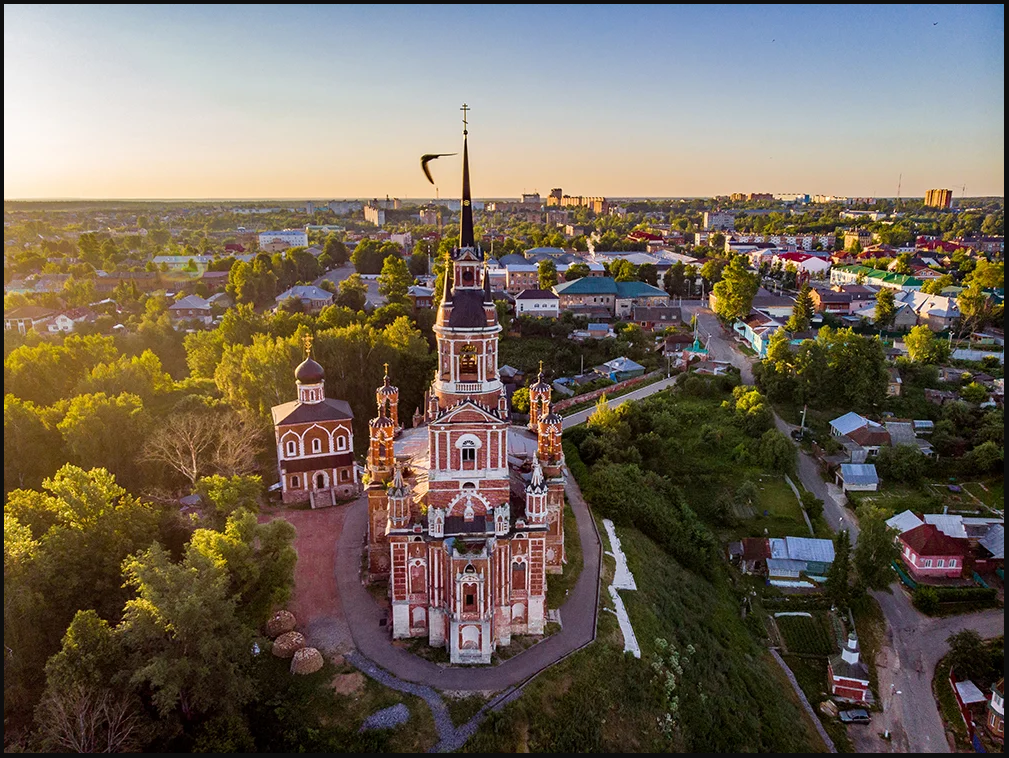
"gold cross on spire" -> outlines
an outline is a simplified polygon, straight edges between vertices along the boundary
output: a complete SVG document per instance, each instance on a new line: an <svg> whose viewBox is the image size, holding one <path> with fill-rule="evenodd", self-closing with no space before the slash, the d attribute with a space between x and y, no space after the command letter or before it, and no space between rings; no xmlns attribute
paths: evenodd
<svg viewBox="0 0 1009 758"><path fill-rule="evenodd" d="M306 357L309 357L311 354L311 348L313 340L313 336L310 334L306 334L303 341Z"/></svg>
<svg viewBox="0 0 1009 758"><path fill-rule="evenodd" d="M388 376L389 368L389 364L386 362L384 365L384 371L386 376Z"/></svg>
<svg viewBox="0 0 1009 758"><path fill-rule="evenodd" d="M543 370L543 362L541 359L539 362L539 372L540 376L542 376Z"/></svg>
<svg viewBox="0 0 1009 758"><path fill-rule="evenodd" d="M463 113L464 135L468 134L468 119L467 121L468 112L470 109L468 105L465 102L460 109Z"/></svg>

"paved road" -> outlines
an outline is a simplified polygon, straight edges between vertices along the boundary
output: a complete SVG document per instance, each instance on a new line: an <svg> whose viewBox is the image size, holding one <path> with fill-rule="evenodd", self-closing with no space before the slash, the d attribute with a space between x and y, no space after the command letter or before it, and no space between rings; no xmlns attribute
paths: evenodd
<svg viewBox="0 0 1009 758"><path fill-rule="evenodd" d="M876 661L883 712L874 714L873 722L855 743L860 751L927 752L951 752L940 715L930 686L936 666L948 649L947 638L952 634L965 629L974 629L985 639L1004 634L1004 609L992 609L978 613L941 618L931 618L919 613L913 606L909 597L899 584L894 584L889 592L873 592L888 623L888 646ZM893 735L889 745L878 737L886 729Z"/></svg>
<svg viewBox="0 0 1009 758"><path fill-rule="evenodd" d="M877 659L882 713L874 713L872 725L850 728L849 733L858 752L950 752L938 707L932 694L931 681L936 665L949 648L945 641L950 634L970 627L986 639L1004 634L1004 609L994 609L980 613L941 618L930 618L917 611L899 582L894 582L888 592L874 592L887 624L887 642ZM824 482L814 458L798 449L797 473L804 487L824 501L824 516L832 531L847 528L853 545L857 542L859 531L857 517L843 505L843 496L835 485ZM699 306L689 306L684 311L697 314L700 332L708 336L708 353L718 360L725 360L740 368L742 381L752 384L752 364L755 359L746 356L735 347L735 342L710 310ZM786 435L796 429L775 414L775 426ZM886 729L894 736L889 743L878 737Z"/></svg>
<svg viewBox="0 0 1009 758"><path fill-rule="evenodd" d="M638 400L673 386L677 377L671 377L654 383L642 388L608 401L606 406L614 408L630 400ZM564 418L561 429L567 429L585 422L595 410L595 406L582 411L578 412Z"/></svg>
<svg viewBox="0 0 1009 758"><path fill-rule="evenodd" d="M440 690L485 691L497 692L523 683L531 676L593 640L595 636L600 570L601 548L598 534L577 484L569 473L567 480L566 493L575 515L583 554L583 568L568 598L561 608L562 629L519 654L493 667L458 667L439 665L416 656L392 644L389 627L380 623L386 619L386 611L377 603L363 583L361 558L367 537L367 500L363 497L349 505L337 547L336 579L343 613L349 624L355 647L360 653L401 680L428 685Z"/></svg>

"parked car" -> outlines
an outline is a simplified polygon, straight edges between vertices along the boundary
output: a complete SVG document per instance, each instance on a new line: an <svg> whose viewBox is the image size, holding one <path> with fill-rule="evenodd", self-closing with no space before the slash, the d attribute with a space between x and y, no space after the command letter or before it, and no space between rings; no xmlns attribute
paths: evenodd
<svg viewBox="0 0 1009 758"><path fill-rule="evenodd" d="M804 435L804 431L801 427L797 429L793 429L790 433L791 438L796 441L802 441Z"/></svg>
<svg viewBox="0 0 1009 758"><path fill-rule="evenodd" d="M839 712L839 719L844 723L863 724L867 724L871 722L871 717L868 711L864 709L857 708Z"/></svg>

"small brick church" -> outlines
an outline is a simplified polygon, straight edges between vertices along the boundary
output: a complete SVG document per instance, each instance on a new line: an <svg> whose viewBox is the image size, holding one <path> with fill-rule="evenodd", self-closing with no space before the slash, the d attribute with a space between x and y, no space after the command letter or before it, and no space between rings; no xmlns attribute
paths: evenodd
<svg viewBox="0 0 1009 758"><path fill-rule="evenodd" d="M410 430L401 430L397 391L387 375L376 395L378 414L370 422L366 490L369 504L368 579L389 581L393 638L425 637L431 646L447 648L453 664L488 664L496 647L509 645L513 635L541 635L545 630L547 574L561 572L564 564L562 418L550 410L551 387L542 378L530 388L530 420L527 428L512 426L507 395L499 373L498 350L499 324L484 256L475 241L469 178L467 132L464 128L462 207L459 245L451 254L435 327L438 363L434 379Z"/></svg>
<svg viewBox="0 0 1009 758"><path fill-rule="evenodd" d="M353 453L353 413L347 401L325 397L325 373L322 366L312 358L310 340L306 345L306 358L295 370L298 399L272 407L282 499L286 503L309 501L313 508L329 505L355 496L360 490Z"/></svg>

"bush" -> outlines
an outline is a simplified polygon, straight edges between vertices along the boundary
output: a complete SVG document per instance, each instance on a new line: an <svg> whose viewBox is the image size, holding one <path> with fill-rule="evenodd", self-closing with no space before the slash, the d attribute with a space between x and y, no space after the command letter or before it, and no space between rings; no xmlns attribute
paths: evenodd
<svg viewBox="0 0 1009 758"><path fill-rule="evenodd" d="M927 615L933 615L937 613L940 605L938 595L935 588L924 586L919 586L914 590L913 597L913 603L916 608Z"/></svg>

